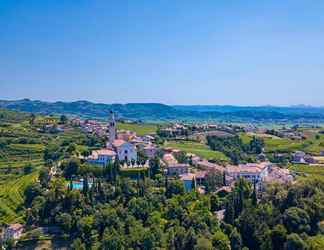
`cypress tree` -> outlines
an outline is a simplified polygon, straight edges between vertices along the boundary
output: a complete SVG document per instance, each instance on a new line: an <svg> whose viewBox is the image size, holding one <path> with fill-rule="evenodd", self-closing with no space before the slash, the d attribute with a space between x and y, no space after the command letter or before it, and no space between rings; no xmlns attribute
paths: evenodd
<svg viewBox="0 0 324 250"><path fill-rule="evenodd" d="M89 177L85 176L83 182L83 194L86 195L87 195L88 191L89 191L88 178Z"/></svg>
<svg viewBox="0 0 324 250"><path fill-rule="evenodd" d="M113 178L112 178L114 183L116 183L117 177L120 172L120 162L117 156L113 165Z"/></svg>
<svg viewBox="0 0 324 250"><path fill-rule="evenodd" d="M233 225L234 223L235 215L234 202L234 198L232 194L231 196L226 203L225 210L224 221L229 224Z"/></svg>
<svg viewBox="0 0 324 250"><path fill-rule="evenodd" d="M195 191L196 189L196 181L194 176L191 183L191 189Z"/></svg>
<svg viewBox="0 0 324 250"><path fill-rule="evenodd" d="M256 186L256 182L254 182L254 186L252 194L252 205L255 207L257 204L257 197Z"/></svg>
<svg viewBox="0 0 324 250"><path fill-rule="evenodd" d="M165 192L167 195L168 187L168 177L166 173L165 178Z"/></svg>
<svg viewBox="0 0 324 250"><path fill-rule="evenodd" d="M211 206L210 208L211 212L216 212L218 210L219 204L218 197L216 195L212 194L210 197L210 206Z"/></svg>
<svg viewBox="0 0 324 250"><path fill-rule="evenodd" d="M137 195L140 196L141 196L140 183L140 174L138 171L137 176Z"/></svg>

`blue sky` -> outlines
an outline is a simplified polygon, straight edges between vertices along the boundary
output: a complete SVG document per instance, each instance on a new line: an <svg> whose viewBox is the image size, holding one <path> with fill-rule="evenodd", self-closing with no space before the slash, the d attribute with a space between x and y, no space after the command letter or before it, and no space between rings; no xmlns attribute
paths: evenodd
<svg viewBox="0 0 324 250"><path fill-rule="evenodd" d="M57 101L87 100L106 103L147 102L158 102L170 104L294 105L295 104L324 105L324 1L320 0L276 0L268 1L206 0L202 1L190 0L177 1L141 0L137 1L97 0L51 0L0 0L0 99L11 99L26 98Z"/></svg>

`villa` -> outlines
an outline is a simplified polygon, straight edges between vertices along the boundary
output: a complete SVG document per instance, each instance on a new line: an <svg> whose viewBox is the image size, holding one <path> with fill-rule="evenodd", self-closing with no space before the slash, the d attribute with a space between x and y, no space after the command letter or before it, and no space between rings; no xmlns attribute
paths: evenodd
<svg viewBox="0 0 324 250"><path fill-rule="evenodd" d="M265 163L257 163L259 164L253 163L245 164L241 164L237 166L227 166L225 171L226 175L227 175L233 178L234 180L239 178L242 177L249 181L253 183L257 183L262 181L264 178L268 176L268 170L269 168L272 164L268 162L263 162Z"/></svg>
<svg viewBox="0 0 324 250"><path fill-rule="evenodd" d="M212 163L206 160L202 160L195 162L195 166L196 165L200 168L207 171L213 171L224 172L225 170L226 169L222 166L214 163Z"/></svg>

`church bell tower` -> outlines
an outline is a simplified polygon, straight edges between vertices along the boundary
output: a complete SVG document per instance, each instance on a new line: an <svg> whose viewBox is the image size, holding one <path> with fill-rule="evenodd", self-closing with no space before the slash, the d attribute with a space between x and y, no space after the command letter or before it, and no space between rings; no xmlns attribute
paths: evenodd
<svg viewBox="0 0 324 250"><path fill-rule="evenodd" d="M108 123L109 139L107 145L107 147L111 147L113 143L116 138L117 134L116 127L115 117L113 111L110 111L110 115Z"/></svg>

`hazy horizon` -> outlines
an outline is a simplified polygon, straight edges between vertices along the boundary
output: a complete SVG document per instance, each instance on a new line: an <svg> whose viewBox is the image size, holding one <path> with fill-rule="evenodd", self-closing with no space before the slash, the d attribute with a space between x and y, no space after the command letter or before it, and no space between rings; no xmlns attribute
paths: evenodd
<svg viewBox="0 0 324 250"><path fill-rule="evenodd" d="M270 104L260 105L247 105L219 104L205 104L201 103L199 104L183 103L177 104L158 102L115 102L111 103L107 102L98 102L90 100L85 99L65 100L66 101L58 100L51 100L33 99L29 98L9 99L0 98L0 101L20 101L25 100L36 101L52 103L61 102L67 103L78 102L83 102L81 101L97 104L106 104L108 105L117 104L161 104L171 106L224 106L245 107L276 107L280 108L291 107L302 107L309 108L307 107L316 108L324 108L324 104L323 106L319 106L303 104L281 105L274 105Z"/></svg>
<svg viewBox="0 0 324 250"><path fill-rule="evenodd" d="M324 56L324 1L293 0L262 2L254 0L248 1L209 1L199 2L191 0L185 2L177 1L144 1L140 3L132 1L95 1L14 0L0 2L0 23L1 27L0 46L0 99L9 99L13 100L26 98L50 101L71 101L84 99L99 103L162 103L173 105L289 106L298 105L324 106Z"/></svg>

